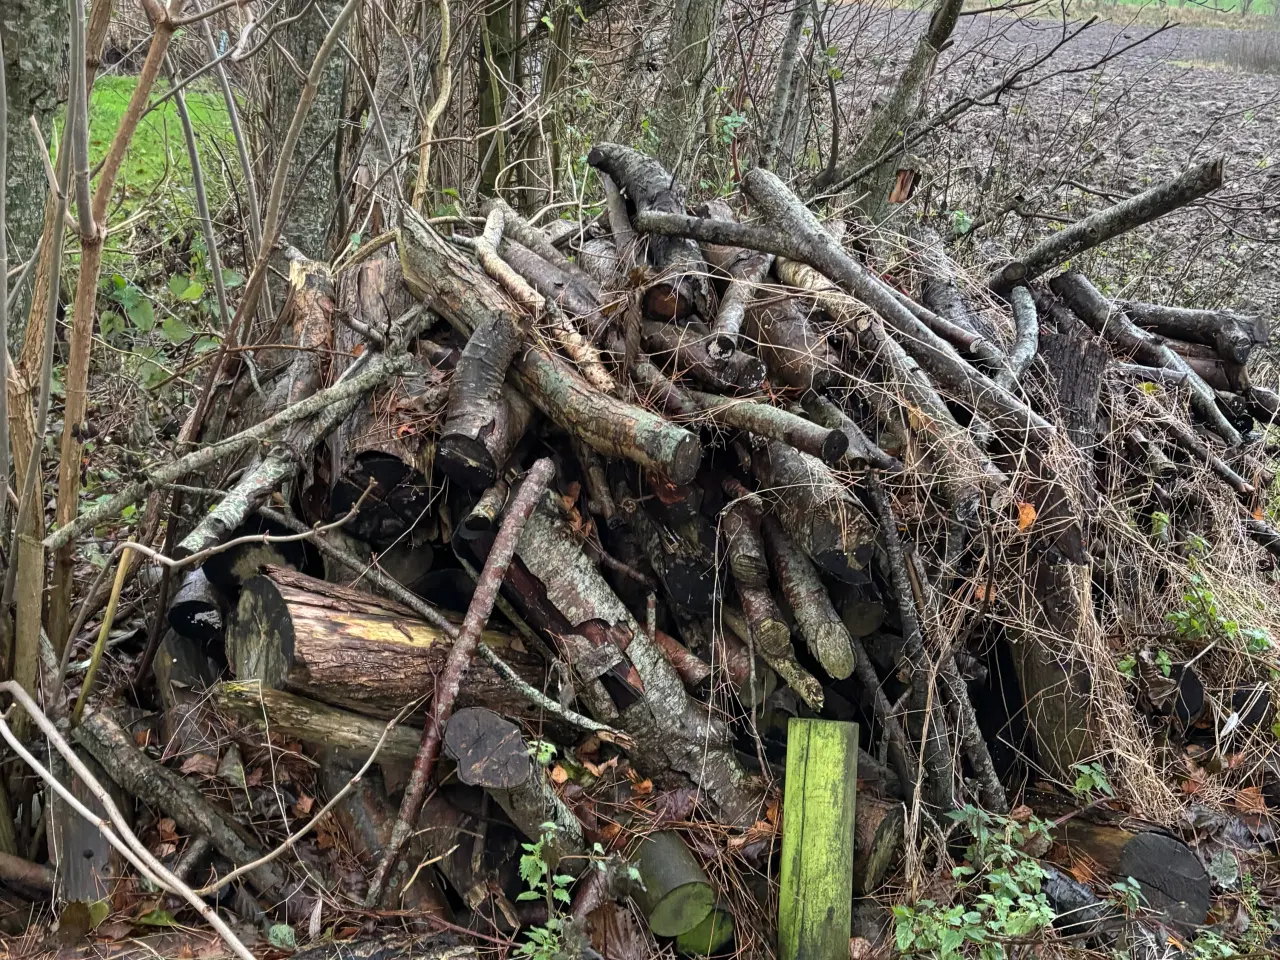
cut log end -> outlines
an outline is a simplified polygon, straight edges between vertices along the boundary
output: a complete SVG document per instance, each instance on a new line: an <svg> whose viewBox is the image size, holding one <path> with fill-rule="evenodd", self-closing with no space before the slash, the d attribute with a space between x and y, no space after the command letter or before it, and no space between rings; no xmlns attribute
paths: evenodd
<svg viewBox="0 0 1280 960"><path fill-rule="evenodd" d="M492 485L497 477L499 467L482 441L462 434L448 434L441 438L437 451L437 462L444 473L470 490L482 490Z"/></svg>

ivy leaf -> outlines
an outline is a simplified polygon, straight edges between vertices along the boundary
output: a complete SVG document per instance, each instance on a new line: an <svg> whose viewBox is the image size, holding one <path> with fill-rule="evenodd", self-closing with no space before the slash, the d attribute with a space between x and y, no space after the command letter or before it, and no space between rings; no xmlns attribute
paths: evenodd
<svg viewBox="0 0 1280 960"><path fill-rule="evenodd" d="M196 302L204 295L204 285L198 282L194 282L189 284L183 292L177 295L179 300L186 302Z"/></svg>
<svg viewBox="0 0 1280 960"><path fill-rule="evenodd" d="M140 297L128 304L122 296L121 303L129 320L138 331L144 333L150 332L155 327L155 318L154 309L149 299Z"/></svg>

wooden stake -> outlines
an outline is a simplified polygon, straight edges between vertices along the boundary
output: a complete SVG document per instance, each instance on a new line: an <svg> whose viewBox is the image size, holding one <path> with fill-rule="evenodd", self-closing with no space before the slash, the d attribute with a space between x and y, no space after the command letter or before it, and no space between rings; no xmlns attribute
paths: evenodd
<svg viewBox="0 0 1280 960"><path fill-rule="evenodd" d="M783 960L828 960L846 956L851 929L851 917L858 738L858 724L794 718L789 722L779 902L779 957Z"/></svg>

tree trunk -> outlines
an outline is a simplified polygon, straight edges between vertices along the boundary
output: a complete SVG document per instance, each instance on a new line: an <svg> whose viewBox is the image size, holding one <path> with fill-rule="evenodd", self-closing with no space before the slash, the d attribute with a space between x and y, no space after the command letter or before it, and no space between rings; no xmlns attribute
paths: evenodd
<svg viewBox="0 0 1280 960"><path fill-rule="evenodd" d="M0 36L4 47L8 111L7 136L9 189L7 211L10 263L15 266L32 255L43 228L48 185L43 156L30 128L29 117L34 116L47 144L51 142L52 122L55 111L65 99L64 61L68 40L68 5L60 0L6 0L0 7ZM27 285L10 314L11 343L22 335L31 299L32 284Z"/></svg>
<svg viewBox="0 0 1280 960"><path fill-rule="evenodd" d="M716 32L723 0L675 0L666 50L666 58L655 104L653 129L656 135L656 151L659 159L667 169L676 172L691 166L706 129L707 77L711 63L711 41Z"/></svg>
<svg viewBox="0 0 1280 960"><path fill-rule="evenodd" d="M291 165L289 180L292 205L282 231L287 241L313 260L327 261L330 220L337 202L337 174L338 138L342 120L346 65L343 56L333 55L326 64L317 94L304 124ZM269 87L261 101L267 106L261 154L267 163L273 163L277 146L283 137L301 95L305 79L296 69L308 70L335 17L344 5L342 0L320 0L313 10L311 0L287 0L282 17L301 17L290 26L283 40L296 67L278 55L266 64L262 82ZM262 182L270 182L271 169L260 171Z"/></svg>

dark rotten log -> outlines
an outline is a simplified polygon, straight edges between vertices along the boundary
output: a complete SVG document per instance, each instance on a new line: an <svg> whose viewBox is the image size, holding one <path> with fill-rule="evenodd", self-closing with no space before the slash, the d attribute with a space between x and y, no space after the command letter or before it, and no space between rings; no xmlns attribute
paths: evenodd
<svg viewBox="0 0 1280 960"><path fill-rule="evenodd" d="M1195 926L1205 922L1211 898L1209 877L1196 854L1184 842L1161 833L1132 831L1118 826L1090 823L1077 817L1062 824L1055 832L1055 838L1072 858L1084 856L1094 868L1100 867L1119 881L1130 876L1138 882L1149 906L1164 913L1172 920L1182 925Z"/></svg>
<svg viewBox="0 0 1280 960"><path fill-rule="evenodd" d="M656 320L683 320L696 311L705 317L709 316L709 296L706 265L697 244L688 239L663 237L652 240L649 249L651 262L659 273L659 278L645 293L645 314ZM591 148L587 158L589 164L605 173L624 191L630 207L636 212L651 210L661 212L684 213L683 193L676 181L657 160L626 146L600 142Z"/></svg>
<svg viewBox="0 0 1280 960"><path fill-rule="evenodd" d="M456 711L446 725L443 744L445 751L457 762L457 778L466 785L483 787L532 843L547 834L549 838L542 850L553 870L577 877L587 866L582 826L553 789L543 769L535 764L517 726L487 708L473 707ZM555 824L554 830L544 827L549 823Z"/></svg>
<svg viewBox="0 0 1280 960"><path fill-rule="evenodd" d="M224 613L227 602L221 591L209 580L202 567L189 573L170 605L167 615L169 625L181 635L207 643L221 636L224 625Z"/></svg>

